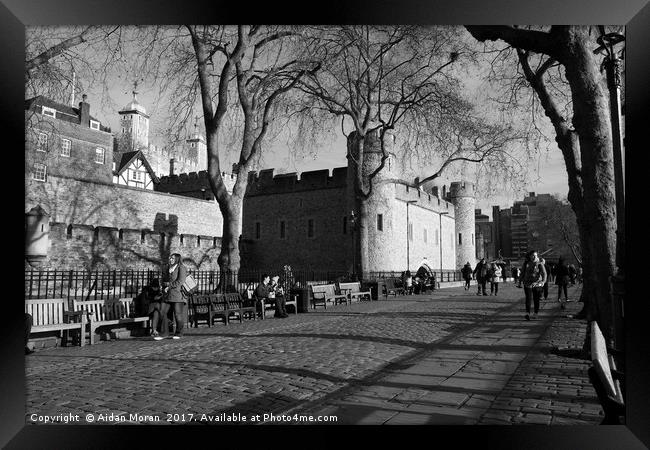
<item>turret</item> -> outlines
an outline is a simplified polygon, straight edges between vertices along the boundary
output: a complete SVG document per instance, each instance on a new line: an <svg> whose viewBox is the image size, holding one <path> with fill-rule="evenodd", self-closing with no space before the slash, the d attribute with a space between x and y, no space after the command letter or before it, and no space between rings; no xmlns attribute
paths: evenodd
<svg viewBox="0 0 650 450"><path fill-rule="evenodd" d="M455 228L456 234L455 238L456 250L456 266L460 269L468 260L473 266L476 260L475 213L475 189L473 184L468 182L452 182L449 191L449 197L454 206L455 218Z"/></svg>

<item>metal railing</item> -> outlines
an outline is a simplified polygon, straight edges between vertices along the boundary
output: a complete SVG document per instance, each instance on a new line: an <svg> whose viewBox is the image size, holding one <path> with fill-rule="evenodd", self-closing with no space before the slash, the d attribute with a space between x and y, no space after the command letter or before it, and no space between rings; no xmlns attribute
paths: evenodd
<svg viewBox="0 0 650 450"><path fill-rule="evenodd" d="M143 270L81 271L77 270L61 271L55 270L39 271L31 270L25 271L25 299L54 298L106 300L138 296L155 278L164 283L168 278L168 274L158 269ZM305 270L301 271L269 270L241 270L236 272L200 271L190 269L188 272L194 277L198 284L197 293L231 292L243 292L255 288L265 273L270 276L279 275L281 284L293 288L303 288L315 284L323 284L350 279L349 273L340 271L321 271Z"/></svg>

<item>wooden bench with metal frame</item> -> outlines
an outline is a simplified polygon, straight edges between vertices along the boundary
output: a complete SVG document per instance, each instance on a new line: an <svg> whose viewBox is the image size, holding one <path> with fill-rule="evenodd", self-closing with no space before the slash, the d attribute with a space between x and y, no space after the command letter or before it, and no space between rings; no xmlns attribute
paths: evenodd
<svg viewBox="0 0 650 450"><path fill-rule="evenodd" d="M121 298L119 299L73 300L73 311L82 311L87 315L90 335L90 344L93 345L95 341L95 331L100 327L114 325L124 325L132 323L141 323L146 330L150 319L149 315L138 317L131 313L133 306L133 298Z"/></svg>
<svg viewBox="0 0 650 450"><path fill-rule="evenodd" d="M192 324L197 328L199 320L206 321L209 328L214 324L214 320L219 317L223 318L225 324L227 324L227 315L222 303L221 307L217 304L218 300L217 294L191 294L188 299L188 309L190 313L189 316Z"/></svg>
<svg viewBox="0 0 650 450"><path fill-rule="evenodd" d="M625 420L625 405L624 396L621 388L620 381L623 380L624 373L618 370L612 353L621 354L620 352L610 348L608 349L603 335L596 321L591 321L590 326L591 350L592 364L594 365L588 369L589 378L597 394L600 403L603 409L605 417L601 423L603 425L617 425L624 424Z"/></svg>
<svg viewBox="0 0 650 450"><path fill-rule="evenodd" d="M384 278L384 288L385 290L384 294L387 300L388 295L392 295L397 296L398 294L405 295L405 291L404 287L396 286L396 278Z"/></svg>
<svg viewBox="0 0 650 450"><path fill-rule="evenodd" d="M245 304L243 299L239 293L235 292L233 293L217 294L221 297L224 304L229 323L232 317L236 318L241 323L245 317L246 318L256 320L257 314L257 309L255 305L249 306Z"/></svg>
<svg viewBox="0 0 650 450"><path fill-rule="evenodd" d="M353 299L361 300L366 299L370 301L372 300L372 295L371 290L365 291L361 291L361 283L358 281L354 282L342 282L338 283L339 288L340 292L348 296L349 301L352 302Z"/></svg>
<svg viewBox="0 0 650 450"><path fill-rule="evenodd" d="M45 332L58 331L61 339L61 345L67 345L69 330L75 331L74 339L78 337L80 347L85 345L85 330L87 321L86 316L83 312L70 311L68 307L69 303L67 299L59 298L54 299L25 299L25 312L32 316L32 327L29 335Z"/></svg>
<svg viewBox="0 0 650 450"><path fill-rule="evenodd" d="M338 293L336 291L336 286L333 284L325 284L323 285L310 285L310 289L312 290L312 308L315 309L321 303L326 310L327 302L332 301L336 305L342 303L348 304L350 301L347 295Z"/></svg>

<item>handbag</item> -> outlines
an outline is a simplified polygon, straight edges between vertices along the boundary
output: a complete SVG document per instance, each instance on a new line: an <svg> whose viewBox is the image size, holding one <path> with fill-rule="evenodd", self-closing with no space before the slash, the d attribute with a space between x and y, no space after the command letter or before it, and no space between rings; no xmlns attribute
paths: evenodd
<svg viewBox="0 0 650 450"><path fill-rule="evenodd" d="M186 277L184 282L181 287L181 292L186 296L188 296L196 290L198 286L198 284L192 275L188 274Z"/></svg>

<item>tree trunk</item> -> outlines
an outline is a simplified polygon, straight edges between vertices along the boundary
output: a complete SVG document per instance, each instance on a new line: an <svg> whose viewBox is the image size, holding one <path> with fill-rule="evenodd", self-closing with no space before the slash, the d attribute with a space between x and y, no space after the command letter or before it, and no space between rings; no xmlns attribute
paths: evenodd
<svg viewBox="0 0 650 450"><path fill-rule="evenodd" d="M609 99L604 87L601 75L598 71L598 64L590 47L592 40L587 27L567 27L563 37L566 41L567 45L563 53L567 79L571 88L574 112L573 125L579 137L581 161L581 173L583 192L583 204L582 213L578 218L582 243L585 247L583 261L587 264L583 271L585 281L583 286L584 298L590 298L590 303L587 311L587 320L597 320L607 340L613 336L612 298L610 290L610 276L614 275L615 265L616 221L616 203L614 187L613 155L611 125L609 113Z"/></svg>
<svg viewBox="0 0 650 450"><path fill-rule="evenodd" d="M355 255L356 266L355 271L362 279L367 278L368 258L368 244L369 240L367 220L368 216L367 200L364 195L365 183L363 168L364 156L363 147L365 143L365 138L355 131L349 134L347 141L348 153L348 170L353 171L347 182L352 183L352 202L354 209L358 215L356 227L356 244L354 249Z"/></svg>

